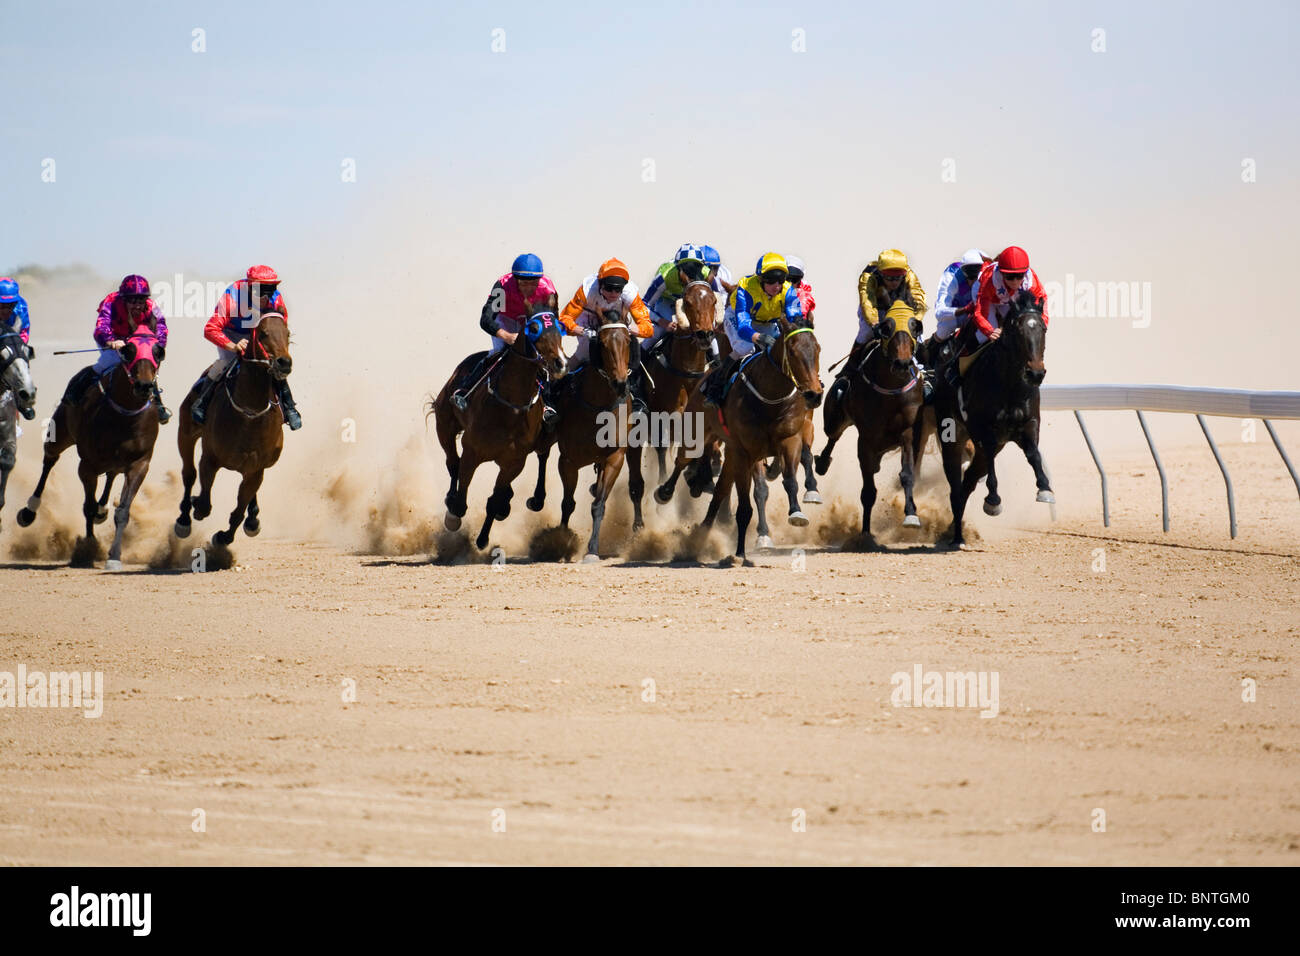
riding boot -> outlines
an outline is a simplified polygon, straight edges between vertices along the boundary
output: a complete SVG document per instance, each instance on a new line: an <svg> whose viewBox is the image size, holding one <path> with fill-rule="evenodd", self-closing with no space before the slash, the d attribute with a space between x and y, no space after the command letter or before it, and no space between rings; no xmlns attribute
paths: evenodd
<svg viewBox="0 0 1300 956"><path fill-rule="evenodd" d="M702 390L702 394L706 405L716 409L721 407L723 400L723 389L738 364L738 360L730 354L720 367L714 370L705 381Z"/></svg>
<svg viewBox="0 0 1300 956"><path fill-rule="evenodd" d="M154 400L156 404L159 424L166 424L172 417L169 409L167 409L162 400L160 388L155 381L152 387Z"/></svg>
<svg viewBox="0 0 1300 956"><path fill-rule="evenodd" d="M648 414L648 397L647 392L648 378L643 364L636 364L629 374L629 390L632 401L631 414Z"/></svg>
<svg viewBox="0 0 1300 956"><path fill-rule="evenodd" d="M471 385L479 380L484 364L491 356L491 352L481 360L458 382L460 387L454 390L451 396L450 401L455 408L463 412L468 409L468 390Z"/></svg>
<svg viewBox="0 0 1300 956"><path fill-rule="evenodd" d="M557 408L559 391L564 386L564 378L557 381L547 380L542 386L543 417L542 422L543 426L548 432L553 431L558 423L558 413Z"/></svg>
<svg viewBox="0 0 1300 956"><path fill-rule="evenodd" d="M287 379L277 379L275 383L275 389L282 409L285 422L289 425L291 430L299 430L302 426L302 420L292 396Z"/></svg>
<svg viewBox="0 0 1300 956"><path fill-rule="evenodd" d="M199 393L191 408L191 416L194 423L198 425L204 424L208 405L218 385L219 379L215 380L205 375L201 381Z"/></svg>
<svg viewBox="0 0 1300 956"><path fill-rule="evenodd" d="M61 401L66 404L73 405L79 404L84 397L88 388L93 384L97 376L93 366L87 366L76 373L69 382Z"/></svg>

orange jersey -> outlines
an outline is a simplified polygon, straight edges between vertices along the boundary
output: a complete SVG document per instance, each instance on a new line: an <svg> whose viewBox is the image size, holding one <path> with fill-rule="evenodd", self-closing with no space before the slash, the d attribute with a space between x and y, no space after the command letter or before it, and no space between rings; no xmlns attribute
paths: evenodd
<svg viewBox="0 0 1300 956"><path fill-rule="evenodd" d="M614 302L608 302L600 291L598 277L593 275L587 277L560 314L560 320L570 334L577 335L585 328L596 328L605 321L603 313L609 310L616 310L640 338L648 338L654 335L649 310L641 300L637 286L629 281Z"/></svg>

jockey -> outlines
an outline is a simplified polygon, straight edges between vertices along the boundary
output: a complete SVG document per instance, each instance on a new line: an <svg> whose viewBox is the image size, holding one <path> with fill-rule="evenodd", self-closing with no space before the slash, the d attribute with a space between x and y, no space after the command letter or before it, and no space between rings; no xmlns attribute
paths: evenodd
<svg viewBox="0 0 1300 956"><path fill-rule="evenodd" d="M1046 309L1046 293L1038 277L1030 268L1028 254L1020 247L1013 246L1005 249L996 260L985 265L977 279L973 302L974 306L973 315L976 341L981 345L988 341L996 341L1001 335L1000 321L1009 311L1011 301L1023 290L1027 289L1036 301L1043 304L1043 326L1047 327L1049 318Z"/></svg>
<svg viewBox="0 0 1300 956"><path fill-rule="evenodd" d="M936 292L935 315L937 325L933 336L918 347L918 359L931 373L935 366L951 356L951 344L953 337L969 320L974 311L973 294L978 273L991 258L980 249L972 248L966 251L960 259L950 264L943 273Z"/></svg>
<svg viewBox="0 0 1300 956"><path fill-rule="evenodd" d="M692 282L706 280L707 271L703 258L703 250L699 247L688 243L680 246L671 262L661 265L648 286L644 301L651 314L653 333L648 342L641 344L648 352L674 324L676 303L683 297L686 287Z"/></svg>
<svg viewBox="0 0 1300 956"><path fill-rule="evenodd" d="M19 294L19 285L16 280L4 276L0 281L0 334L17 333L24 344L29 341L30 331L30 321L27 301Z"/></svg>
<svg viewBox="0 0 1300 956"><path fill-rule="evenodd" d="M511 271L495 281L480 316L480 327L492 337L489 356L494 355L514 343L531 314L539 306L543 306L552 313L558 312L558 293L553 283L544 273L542 261L535 254L521 254L513 260ZM480 379L489 359L486 355L463 379L464 387L455 390L451 397L452 404L463 412L468 406L468 394ZM554 410L548 407L544 410L548 419L554 415Z"/></svg>
<svg viewBox="0 0 1300 956"><path fill-rule="evenodd" d="M80 403L87 389L95 380L121 363L119 351L142 323L155 332L159 345L165 347L168 334L166 320L158 306L151 300L149 283L145 277L135 274L124 277L117 292L110 293L100 301L93 338L101 350L99 358L94 365L80 370L69 382L62 401L71 404ZM172 414L163 404L159 387L155 381L153 388L160 424L166 423Z"/></svg>
<svg viewBox="0 0 1300 956"><path fill-rule="evenodd" d="M701 249L707 272L706 276L715 292L728 295L735 289L735 283L729 270L722 262L720 255L714 247L705 244Z"/></svg>
<svg viewBox="0 0 1300 956"><path fill-rule="evenodd" d="M803 317L801 300L789 277L787 261L777 253L767 253L758 260L755 273L742 279L732 294L725 320L732 351L719 369L713 371L701 386L705 404L717 408L721 406L723 388L740 361L758 346L768 347L775 342L778 318L784 317L791 321Z"/></svg>
<svg viewBox="0 0 1300 956"><path fill-rule="evenodd" d="M238 280L226 289L204 329L204 337L218 348L218 356L195 385L201 389L190 411L195 424L203 424L208 404L219 382L232 362L245 353L249 339L265 313L278 313L288 320L287 304L278 290L279 278L274 269L265 265L256 265L249 268L244 279ZM302 422L286 380L272 377L272 382L286 422L292 430L300 429Z"/></svg>
<svg viewBox="0 0 1300 956"><path fill-rule="evenodd" d="M811 327L814 323L815 300L811 285L804 280L805 272L805 265L801 259L792 256L786 258L789 277L801 302L802 313Z"/></svg>
<svg viewBox="0 0 1300 956"><path fill-rule="evenodd" d="M569 366L576 369L588 360L590 348L589 341L597 336L597 330L605 321L604 312L615 309L635 335L643 339L651 337L654 331L649 310L643 302L626 266L619 259L611 258L602 264L596 274L586 277L572 298L560 313L559 320L569 334L580 337ZM634 407L641 412L645 410L644 395L638 393L638 386L633 385ZM637 343L633 342L629 352L629 361L639 368ZM634 383L645 376L634 375L631 366L629 379Z"/></svg>
<svg viewBox="0 0 1300 956"><path fill-rule="evenodd" d="M827 399L841 396L847 387L849 377L857 372L870 344L877 336L877 324L886 314L894 303L900 301L913 310L913 316L920 321L928 307L920 281L903 252L897 249L886 249L862 271L858 281L859 307L859 331L847 360L838 372Z"/></svg>

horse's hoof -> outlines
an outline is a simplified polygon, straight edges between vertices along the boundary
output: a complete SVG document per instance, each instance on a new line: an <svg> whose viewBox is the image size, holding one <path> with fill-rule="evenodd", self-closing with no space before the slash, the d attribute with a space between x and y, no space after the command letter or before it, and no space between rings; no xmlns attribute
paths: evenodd
<svg viewBox="0 0 1300 956"><path fill-rule="evenodd" d="M775 459L767 465L765 475L768 481L772 481L781 475L781 469L779 461Z"/></svg>
<svg viewBox="0 0 1300 956"><path fill-rule="evenodd" d="M16 517L17 523L20 527L28 527L33 523L36 517L36 512L28 508L24 508L19 510Z"/></svg>
<svg viewBox="0 0 1300 956"><path fill-rule="evenodd" d="M803 504L807 505L818 504L818 505L823 503L823 499L817 490L809 490L804 493L802 500Z"/></svg>
<svg viewBox="0 0 1300 956"><path fill-rule="evenodd" d="M100 524L106 521L108 515L108 511L106 507L99 507L93 520L95 524Z"/></svg>
<svg viewBox="0 0 1300 956"><path fill-rule="evenodd" d="M921 528L921 522L918 516L914 514L904 516L903 523L903 527L910 528Z"/></svg>
<svg viewBox="0 0 1300 956"><path fill-rule="evenodd" d="M535 512L539 512L543 509L544 503L544 498L534 496L527 498L525 503L528 510Z"/></svg>
<svg viewBox="0 0 1300 956"><path fill-rule="evenodd" d="M598 554L592 553L587 553L583 558L583 564L590 564L599 563L601 559Z"/></svg>
<svg viewBox="0 0 1300 956"><path fill-rule="evenodd" d="M122 571L122 561L115 559L108 559L105 564L105 570L111 572Z"/></svg>
<svg viewBox="0 0 1300 956"><path fill-rule="evenodd" d="M769 535L759 535L756 541L756 547L761 550L771 550L774 546L774 541Z"/></svg>
<svg viewBox="0 0 1300 956"><path fill-rule="evenodd" d="M448 531L456 531L460 529L461 525L461 519L449 512L444 515L444 528Z"/></svg>
<svg viewBox="0 0 1300 956"><path fill-rule="evenodd" d="M955 549L965 552L971 551L972 549L969 544L964 541L954 544Z"/></svg>
<svg viewBox="0 0 1300 956"><path fill-rule="evenodd" d="M986 498L983 504L984 513L990 516L996 516L1000 514L1002 510L1001 502L994 503Z"/></svg>
<svg viewBox="0 0 1300 956"><path fill-rule="evenodd" d="M210 503L206 505L202 505L195 503L192 510L193 517L198 520L203 520L209 516L211 512L211 507Z"/></svg>
<svg viewBox="0 0 1300 956"><path fill-rule="evenodd" d="M1056 502L1054 495L1050 490L1039 490L1036 497L1036 501L1042 503L1055 504Z"/></svg>
<svg viewBox="0 0 1300 956"><path fill-rule="evenodd" d="M788 515L787 521L791 526L798 527L806 527L809 523L809 519L799 510Z"/></svg>
<svg viewBox="0 0 1300 956"><path fill-rule="evenodd" d="M212 536L212 544L217 547L227 547L233 542L233 535L225 530L219 530Z"/></svg>
<svg viewBox="0 0 1300 956"><path fill-rule="evenodd" d="M243 526L245 532L248 537L256 537L260 532L261 528L259 519L253 518L247 518Z"/></svg>
<svg viewBox="0 0 1300 956"><path fill-rule="evenodd" d="M737 554L723 559L720 563L721 567L743 568L747 563L744 555Z"/></svg>
<svg viewBox="0 0 1300 956"><path fill-rule="evenodd" d="M632 533L635 534L643 530L645 526L643 521L639 520L635 520L632 526Z"/></svg>
<svg viewBox="0 0 1300 956"><path fill-rule="evenodd" d="M670 501L672 496L670 492L666 492L664 487L661 486L655 489L654 496L655 500L660 504L666 504Z"/></svg>
<svg viewBox="0 0 1300 956"><path fill-rule="evenodd" d="M190 535L192 527L189 522L182 522L178 520L174 526L174 533L177 538L182 539L186 538Z"/></svg>
<svg viewBox="0 0 1300 956"><path fill-rule="evenodd" d="M814 459L815 471L817 475L824 476L828 470L830 462L830 458L819 455Z"/></svg>

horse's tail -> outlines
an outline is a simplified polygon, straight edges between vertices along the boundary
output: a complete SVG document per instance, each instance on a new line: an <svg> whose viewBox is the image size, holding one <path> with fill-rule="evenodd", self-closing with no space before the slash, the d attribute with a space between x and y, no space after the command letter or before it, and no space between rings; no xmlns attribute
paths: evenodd
<svg viewBox="0 0 1300 956"><path fill-rule="evenodd" d="M436 408L436 397L431 395L426 394L426 402L424 402L426 430L429 417L435 414Z"/></svg>

